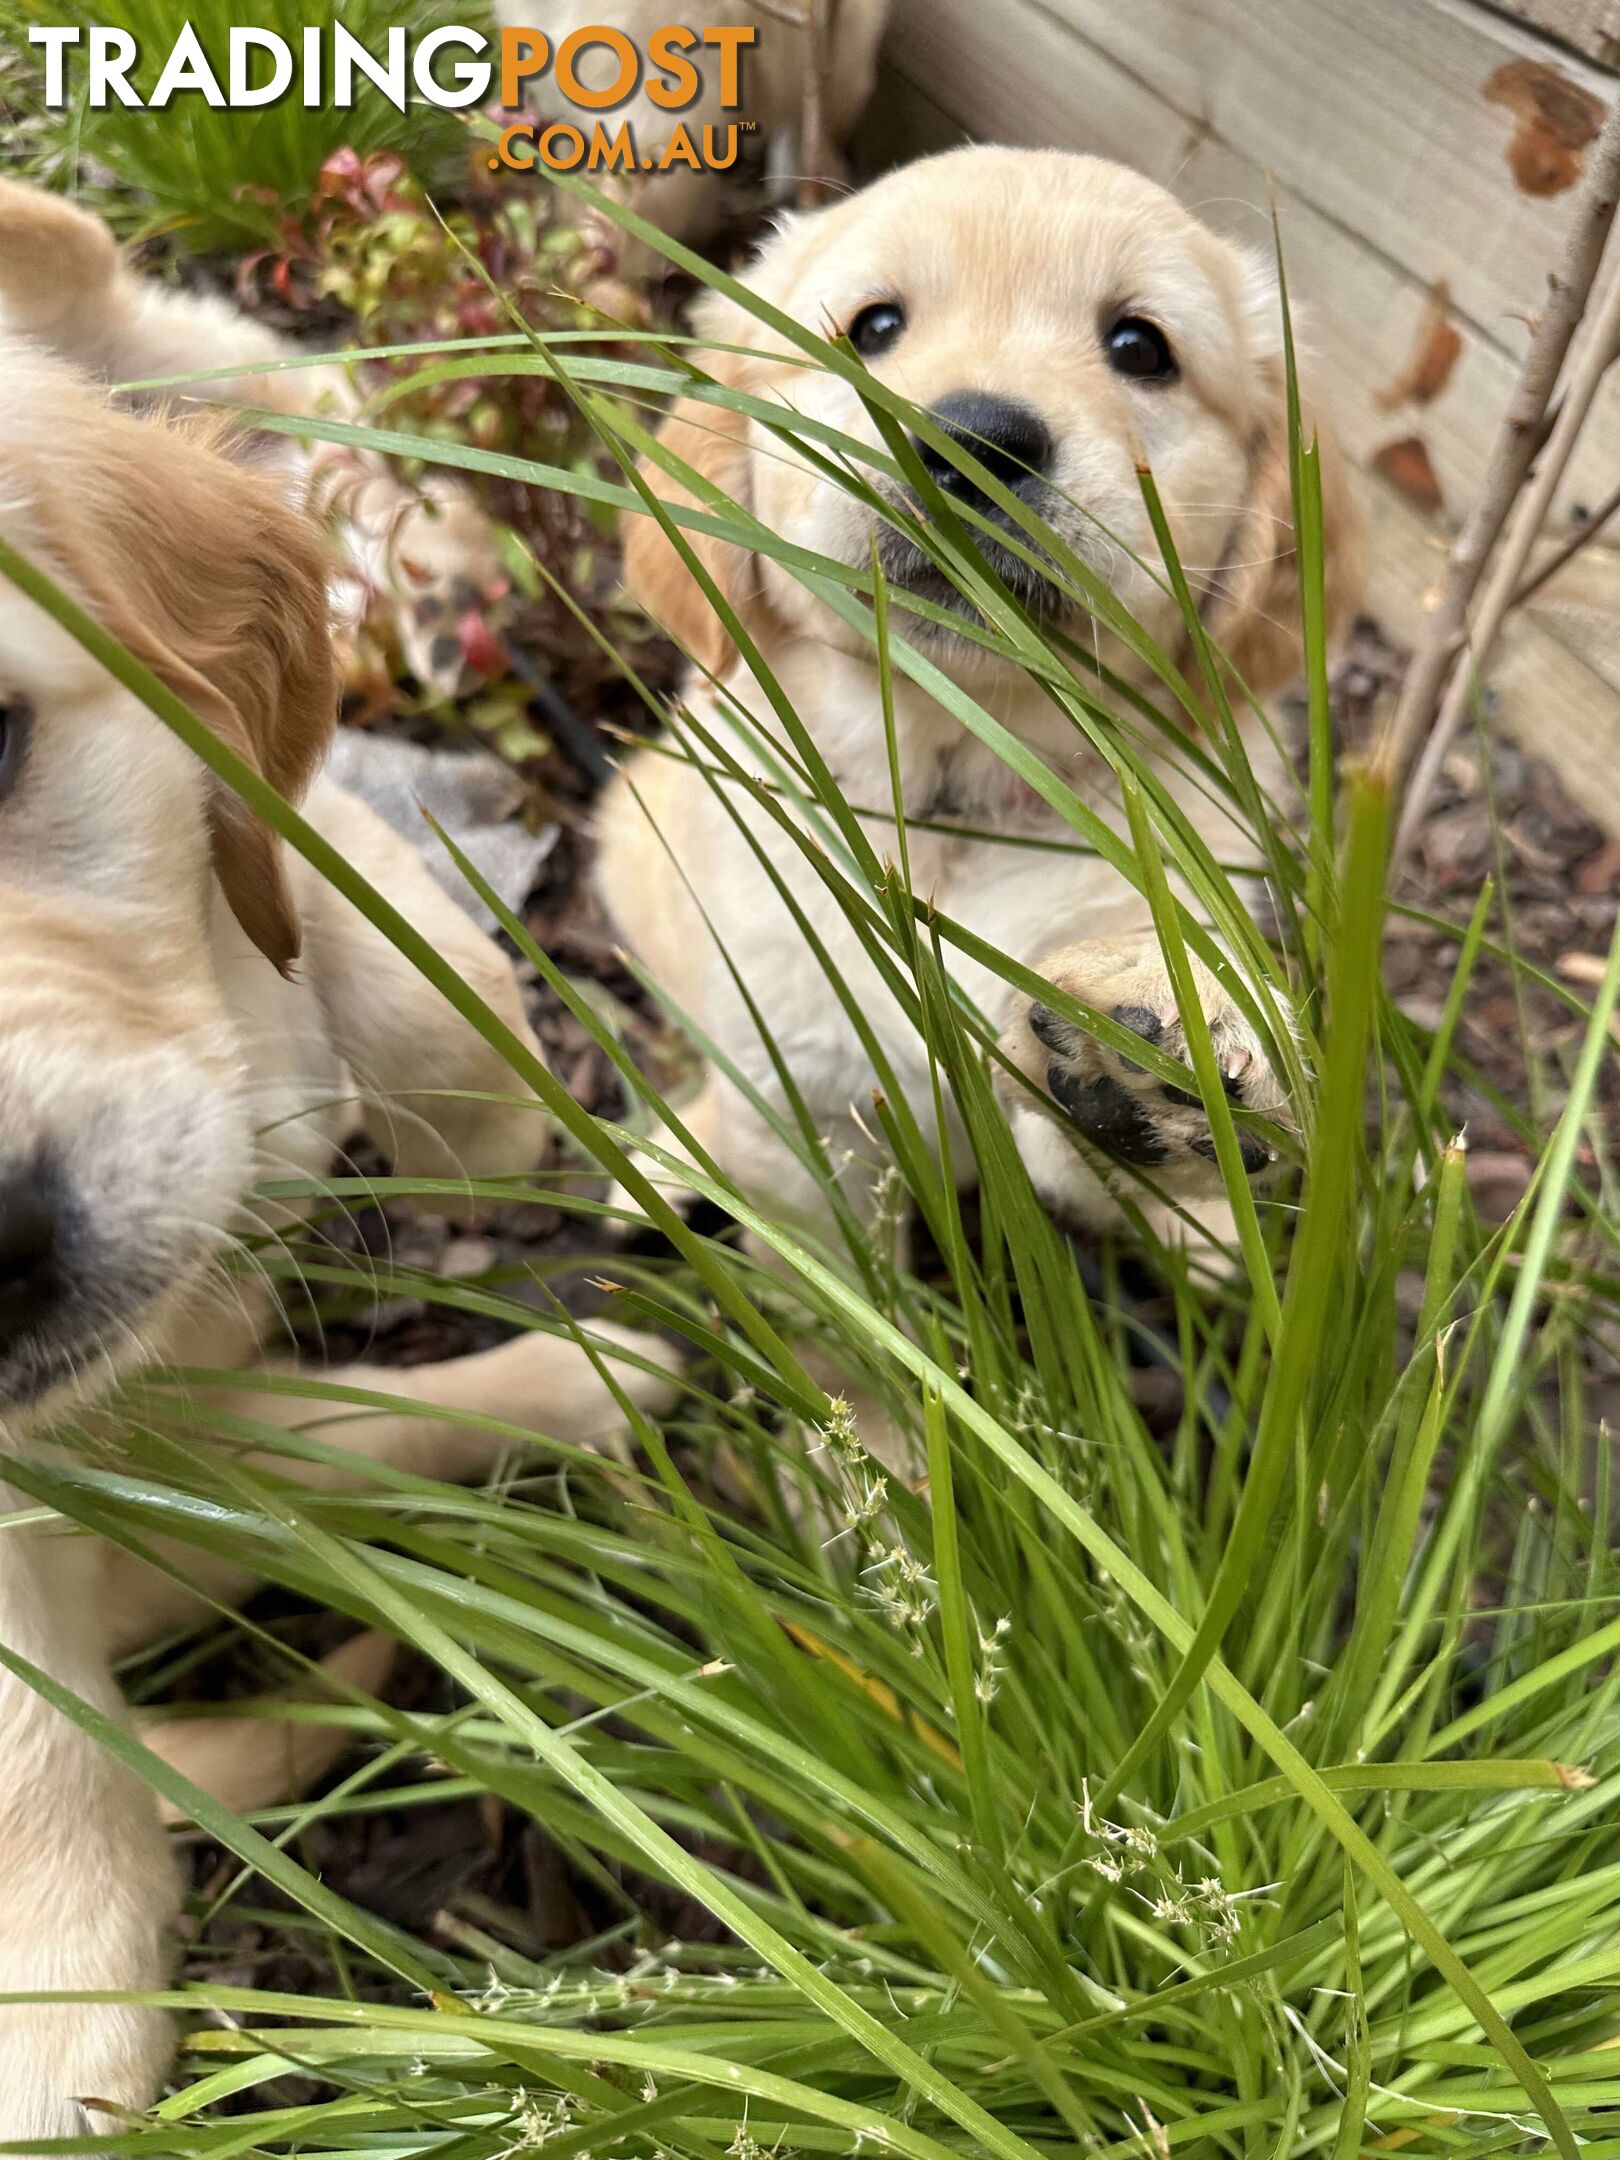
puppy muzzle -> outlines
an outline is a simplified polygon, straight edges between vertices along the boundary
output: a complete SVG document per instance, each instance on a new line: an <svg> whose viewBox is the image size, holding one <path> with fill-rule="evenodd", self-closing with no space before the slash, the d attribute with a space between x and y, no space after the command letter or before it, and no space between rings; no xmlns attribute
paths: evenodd
<svg viewBox="0 0 1620 2160"><path fill-rule="evenodd" d="M1028 612L1047 619L1071 611L1073 599L1057 581L1058 566L1047 549L996 498L985 478L1007 491L1068 544L1072 509L1049 479L1058 449L1044 416L1027 403L977 389L950 394L927 413L944 442L915 433L910 442L926 477L927 489L886 490L897 510L914 520L930 523L932 490L945 498L948 509L967 512L958 527L982 563ZM897 525L885 525L878 540L879 561L890 583L955 614L971 617L979 612L951 575L913 535Z"/></svg>
<svg viewBox="0 0 1620 2160"><path fill-rule="evenodd" d="M252 1169L253 1149L234 1044L221 1016L197 995L171 1000L156 964L148 991L128 964L110 969L107 951L74 923L71 934L4 940L5 999L0 1008L0 1423L37 1408L60 1390L127 1369L146 1355L153 1318L204 1277L216 1260Z"/></svg>

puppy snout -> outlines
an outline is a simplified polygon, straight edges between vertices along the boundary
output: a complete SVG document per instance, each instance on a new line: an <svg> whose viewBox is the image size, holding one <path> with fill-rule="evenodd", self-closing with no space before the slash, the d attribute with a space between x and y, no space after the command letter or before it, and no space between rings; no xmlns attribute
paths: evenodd
<svg viewBox="0 0 1620 2160"><path fill-rule="evenodd" d="M0 1165L0 1349L38 1325L59 1294L61 1202L57 1181L44 1162Z"/></svg>
<svg viewBox="0 0 1620 2160"><path fill-rule="evenodd" d="M1051 432L1041 415L1026 403L971 389L952 394L930 409L930 416L949 439L969 452L997 479L1014 492L1027 493L1047 474L1054 448ZM912 442L926 471L942 491L980 510L993 507L971 475L959 469L944 450L914 436Z"/></svg>

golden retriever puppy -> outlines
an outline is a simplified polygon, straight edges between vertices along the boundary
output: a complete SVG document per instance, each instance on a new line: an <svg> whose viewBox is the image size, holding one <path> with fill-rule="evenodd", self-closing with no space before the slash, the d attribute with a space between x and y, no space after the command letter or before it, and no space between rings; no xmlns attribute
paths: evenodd
<svg viewBox="0 0 1620 2160"><path fill-rule="evenodd" d="M663 108L648 95L646 81L601 117L614 130L628 120L639 157L658 160L679 123L701 149L706 126L722 137L729 124L747 121L764 142L772 172L780 179L837 180L842 170L841 151L872 93L890 0L819 0L824 18L822 74L818 98L806 103L812 49L806 28L813 0L720 0L689 20L705 29L753 31L755 40L741 52L740 99L734 109L724 106L722 72L714 51L694 53L702 87L690 104ZM739 203L735 170L696 170L679 161L666 170L645 172L628 185L629 206L672 237L696 245L710 237ZM496 17L508 29L538 28L548 38L551 57L572 36L600 25L621 32L644 58L655 33L673 20L664 0L548 0L497 0ZM581 110L561 96L550 64L526 84L527 99L540 118L581 122ZM603 91L617 79L621 62L601 44L581 49L575 71L586 90ZM609 238L623 266L642 274L659 266L617 231ZM819 143L805 140L806 113L819 114Z"/></svg>
<svg viewBox="0 0 1620 2160"><path fill-rule="evenodd" d="M1050 523L1165 649L1187 654L1138 482L1138 459L1149 460L1210 633L1257 696L1279 689L1299 664L1281 315L1274 276L1134 172L1082 156L976 146L911 165L834 207L788 220L747 278L760 296L808 328L845 335L879 381L902 393ZM750 825L868 1016L925 1131L934 1103L926 1050L817 875L734 791L729 807L691 764L642 753L601 811L600 889L628 942L770 1106L784 1109L782 1088L748 1004L751 998L862 1205L876 1175L869 1058L734 815ZM1146 900L1103 861L1026 844L1075 838L1053 809L923 690L895 672L895 729L914 890L988 942L1177 1055L1185 1047ZM1115 1220L1112 1161L1140 1165L1179 1203L1211 1201L1220 1184L1202 1108L1025 1000L1020 1011L992 970L957 952L955 977L983 1013L1006 1016L1010 1055L1043 1092L1008 1091L1015 1134L1044 1197L1070 1220ZM873 647L776 562L694 533L691 542L785 691L882 858L896 854L889 761ZM788 542L861 569L877 550L890 583L958 615L969 609L920 548L754 419L690 398L668 415L662 441ZM680 555L652 518L634 518L626 536L630 587L718 682L689 689L692 711L754 773L764 768L733 708L775 742L784 732ZM1113 771L1033 681L954 631L895 611L894 624L1121 833L1125 825ZM715 378L877 446L880 435L848 383L804 363L737 305L709 302L700 320ZM716 1071L686 1122L737 1183L781 1205L816 1210L818 1190L744 1093ZM1026 608L1072 634L1129 683L1155 691L1148 669L997 538L975 542ZM1233 1095L1264 1114L1283 1113L1282 1093L1240 1010L1205 974L1204 1011ZM1164 756L1161 769L1181 811L1220 861L1253 859L1226 808ZM1352 586L1346 505L1330 465L1326 511L1336 617ZM919 440L919 455L945 491L1010 524L955 462ZM1266 730L1250 725L1246 745L1262 784L1282 782ZM648 469L662 496L677 507L696 498Z"/></svg>
<svg viewBox="0 0 1620 2160"><path fill-rule="evenodd" d="M0 576L0 1446L15 1460L74 1417L116 1435L115 1382L147 1365L247 1366L271 1317L268 1297L221 1266L238 1235L264 1221L245 1201L262 1176L325 1178L358 1124L376 1132L406 1174L480 1176L525 1171L541 1157L542 1119L501 1060L395 951L35 602ZM32 345L0 330L0 533L117 636L254 769L291 796L532 1046L511 969L410 852L360 806L317 778L336 710L323 542L283 500L277 482L228 463L210 433L112 412L99 391ZM0 1668L0 1993L149 1990L164 1985L178 1889L151 1791L8 1668ZM615 1400L580 1346L536 1332L482 1354L400 1374L356 1368L333 1376L434 1406L428 1415L359 1413L326 1428L354 1452L436 1476L477 1477L500 1445L460 1421L484 1413L580 1441L619 1424ZM0 1543L0 1646L105 1713L120 1711L111 1660L198 1610L185 1587L68 1528L27 1525ZM0 2010L0 2143L85 2132L80 2095L138 2108L154 2097L171 2049L166 2019L140 2008L44 2005ZM183 1580L203 1596L236 1596L247 1576L187 1553ZM251 1390L223 1406L296 1429L313 1407ZM657 1400L664 1384L635 1365L620 1368L632 1399ZM340 1473L277 1464L282 1472L336 1485ZM193 1766L233 1790L204 1744ZM27 1506L0 1480L0 1511Z"/></svg>
<svg viewBox="0 0 1620 2160"><path fill-rule="evenodd" d="M131 398L136 409L160 408L177 400L237 403L280 414L352 421L361 417L361 394L342 364L289 367L299 349L216 296L182 292L138 277L102 221L55 194L0 179L0 318L109 384L155 382L196 375L214 378ZM446 647L445 629L497 587L505 574L494 529L469 490L454 476L440 471L408 485L382 456L341 443L306 443L264 432L253 447L256 459L283 468L339 525L348 575L333 586L341 628L350 629L379 601L414 676L448 696L466 688L466 665Z"/></svg>

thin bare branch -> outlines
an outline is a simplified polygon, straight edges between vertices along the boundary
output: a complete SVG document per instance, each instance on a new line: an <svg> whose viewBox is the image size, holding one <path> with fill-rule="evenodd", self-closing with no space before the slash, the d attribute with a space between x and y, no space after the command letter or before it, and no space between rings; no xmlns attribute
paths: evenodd
<svg viewBox="0 0 1620 2160"><path fill-rule="evenodd" d="M1454 662L1438 713L1414 765L1405 794L1395 848L1397 861L1411 842L1449 746L1467 714L1478 673L1514 601L1550 509L1620 339L1620 254L1618 250L1593 308L1553 430L1531 476L1515 501L1505 535L1467 634L1467 648Z"/></svg>
<svg viewBox="0 0 1620 2160"><path fill-rule="evenodd" d="M1469 664L1457 654L1469 642L1467 610L1544 441L1549 444L1548 410L1603 259L1620 199L1620 97L1615 97L1591 154L1587 177L1560 260L1549 274L1547 297L1488 463L1481 494L1452 549L1444 591L1412 662L1398 705L1380 746L1380 756L1398 782L1403 779L1434 724L1450 680ZM1471 642L1476 661L1482 652L1477 638Z"/></svg>
<svg viewBox="0 0 1620 2160"><path fill-rule="evenodd" d="M801 127L801 153L803 173L799 189L800 207L812 207L828 200L828 183L832 173L832 156L826 128L826 90L830 64L831 26L829 20L831 0L802 0L806 41Z"/></svg>
<svg viewBox="0 0 1620 2160"><path fill-rule="evenodd" d="M1620 510L1620 483L1617 483L1582 522L1576 526L1540 565L1526 577L1513 594L1511 606L1517 608L1532 599L1571 560L1600 537L1610 522Z"/></svg>

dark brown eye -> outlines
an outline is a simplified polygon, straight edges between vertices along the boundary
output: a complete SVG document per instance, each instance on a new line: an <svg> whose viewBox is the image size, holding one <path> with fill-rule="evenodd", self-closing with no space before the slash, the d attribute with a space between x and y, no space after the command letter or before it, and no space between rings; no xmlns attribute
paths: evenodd
<svg viewBox="0 0 1620 2160"><path fill-rule="evenodd" d="M1109 366L1116 372L1133 380L1162 382L1173 379L1178 373L1177 364L1166 336L1158 326L1143 318L1128 316L1117 320L1105 334L1104 345Z"/></svg>
<svg viewBox="0 0 1620 2160"><path fill-rule="evenodd" d="M849 326L847 335L856 352L866 358L877 357L891 350L899 340L906 326L906 312L899 302L885 301L872 304L860 311Z"/></svg>
<svg viewBox="0 0 1620 2160"><path fill-rule="evenodd" d="M5 798L20 773L26 736L32 715L30 707L25 700L0 697L0 801Z"/></svg>

